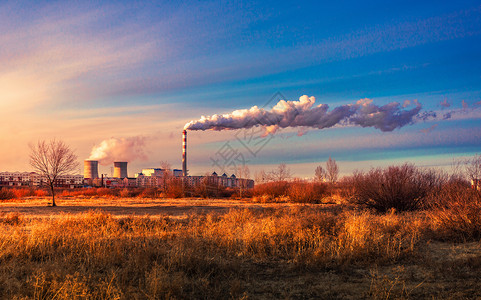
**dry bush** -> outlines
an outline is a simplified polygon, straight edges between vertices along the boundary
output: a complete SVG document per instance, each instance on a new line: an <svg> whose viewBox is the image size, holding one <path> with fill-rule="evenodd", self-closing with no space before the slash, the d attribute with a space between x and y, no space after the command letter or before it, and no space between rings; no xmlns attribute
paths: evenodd
<svg viewBox="0 0 481 300"><path fill-rule="evenodd" d="M138 194L138 197L143 198L150 198L154 199L155 198L159 198L161 194L161 190L158 188L144 188L143 190L142 188Z"/></svg>
<svg viewBox="0 0 481 300"><path fill-rule="evenodd" d="M13 198L19 199L32 196L36 196L36 190L35 190L31 188L10 188L12 189L7 188L3 188L1 189L0 190L0 200L4 200L15 199Z"/></svg>
<svg viewBox="0 0 481 300"><path fill-rule="evenodd" d="M34 194L34 190L32 189L24 188L21 188L17 189L13 189L11 190L15 197L16 198L18 199L26 197L33 196Z"/></svg>
<svg viewBox="0 0 481 300"><path fill-rule="evenodd" d="M34 196L37 197L44 197L48 195L48 192L45 190L42 189L38 189L34 191Z"/></svg>
<svg viewBox="0 0 481 300"><path fill-rule="evenodd" d="M172 178L168 183L165 189L165 193L164 193L167 198L180 198L184 196L184 189L182 180L177 178Z"/></svg>
<svg viewBox="0 0 481 300"><path fill-rule="evenodd" d="M15 198L15 196L13 192L9 189L5 188L1 188L0 191L0 200L9 200Z"/></svg>
<svg viewBox="0 0 481 300"><path fill-rule="evenodd" d="M119 191L119 197L126 198L130 198L137 197L139 194L140 193L136 190L128 188L124 188Z"/></svg>
<svg viewBox="0 0 481 300"><path fill-rule="evenodd" d="M59 196L64 197L77 197L81 196L86 197L115 197L119 196L120 192L120 189L110 188L80 188L78 189L66 189L59 193Z"/></svg>
<svg viewBox="0 0 481 300"><path fill-rule="evenodd" d="M273 199L284 196L287 196L289 187L289 183L286 181L276 181L274 182L269 182L256 185L255 186L253 192L253 196L262 196L264 195L268 196Z"/></svg>
<svg viewBox="0 0 481 300"><path fill-rule="evenodd" d="M289 183L288 190L288 195L289 199L293 202L302 203L320 203L322 199L328 193L328 188L327 184L322 183L318 183L308 182L300 180L298 180Z"/></svg>
<svg viewBox="0 0 481 300"><path fill-rule="evenodd" d="M353 193L351 201L374 209L380 212L385 212L391 209L395 209L398 211L411 211L419 209L425 205L424 201L429 194L440 187L443 181L443 177L431 170L421 170L410 164L405 164L400 166L391 166L384 169L379 168L373 169L366 173L361 172L357 172L349 179L353 187Z"/></svg>
<svg viewBox="0 0 481 300"><path fill-rule="evenodd" d="M467 241L475 241L481 239L481 196L478 191L470 188L464 184L450 184L445 186L438 192L431 196L430 210L428 214L431 220L431 226L436 238L442 240Z"/></svg>

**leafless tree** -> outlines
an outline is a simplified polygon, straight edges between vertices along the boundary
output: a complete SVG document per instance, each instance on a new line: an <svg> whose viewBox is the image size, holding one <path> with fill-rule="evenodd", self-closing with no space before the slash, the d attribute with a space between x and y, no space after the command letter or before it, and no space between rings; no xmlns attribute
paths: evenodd
<svg viewBox="0 0 481 300"><path fill-rule="evenodd" d="M169 162L165 161L161 161L160 164L162 170L163 168L163 175L162 179L163 187L163 192L165 193L167 189L167 185L172 181L173 175L171 169L171 165Z"/></svg>
<svg viewBox="0 0 481 300"><path fill-rule="evenodd" d="M255 182L258 184L265 183L269 181L269 175L265 170L261 170L255 173Z"/></svg>
<svg viewBox="0 0 481 300"><path fill-rule="evenodd" d="M450 167L450 171L449 180L451 183L455 183L462 184L466 182L467 182L465 176L465 171L464 169L466 165L466 161L462 159L459 159L453 158Z"/></svg>
<svg viewBox="0 0 481 300"><path fill-rule="evenodd" d="M239 185L238 187L239 191L239 195L242 199L243 191L245 191L247 188L247 179L248 179L250 175L250 171L248 166L246 165L241 165L243 166L238 166L236 169L237 177L238 175Z"/></svg>
<svg viewBox="0 0 481 300"><path fill-rule="evenodd" d="M292 176L292 174L290 170L285 163L281 163L278 167L270 172L270 174L269 174L272 179L272 181L285 181L289 180Z"/></svg>
<svg viewBox="0 0 481 300"><path fill-rule="evenodd" d="M315 170L315 176L317 181L320 182L324 182L327 176L326 171L323 167L319 165Z"/></svg>
<svg viewBox="0 0 481 300"><path fill-rule="evenodd" d="M55 193L54 186L56 181L59 177L75 170L78 165L77 157L68 145L61 141L55 139L48 142L44 141L38 141L36 145L30 145L31 150L30 155L30 164L36 172L40 173L46 180L52 196L52 206L56 206L55 199Z"/></svg>
<svg viewBox="0 0 481 300"><path fill-rule="evenodd" d="M331 183L335 183L337 181L339 173L339 168L334 158L333 160L330 155L329 158L327 162L326 163L326 176L327 180Z"/></svg>
<svg viewBox="0 0 481 300"><path fill-rule="evenodd" d="M475 156L470 159L469 158L466 162L466 173L471 182L474 186L474 188L479 189L481 177L481 155L476 154Z"/></svg>

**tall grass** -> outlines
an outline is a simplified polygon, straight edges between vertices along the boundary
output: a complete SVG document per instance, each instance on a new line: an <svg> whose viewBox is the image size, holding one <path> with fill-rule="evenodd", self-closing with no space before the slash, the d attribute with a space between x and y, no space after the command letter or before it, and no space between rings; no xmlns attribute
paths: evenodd
<svg viewBox="0 0 481 300"><path fill-rule="evenodd" d="M77 216L70 215L48 220L28 219L18 215L0 215L0 261L0 290L7 298L24 297L39 299L53 298L58 299L76 298L222 298L241 297L248 289L241 284L249 279L240 266L250 266L255 269L257 262L272 262L304 268L339 268L346 265L361 266L373 263L383 264L406 259L417 251L421 225L405 217L397 215L380 216L365 212L348 211L338 214L311 209L297 208L258 212L247 210L233 210L224 215L192 215L184 220L142 217L116 218L100 212L91 212Z"/></svg>

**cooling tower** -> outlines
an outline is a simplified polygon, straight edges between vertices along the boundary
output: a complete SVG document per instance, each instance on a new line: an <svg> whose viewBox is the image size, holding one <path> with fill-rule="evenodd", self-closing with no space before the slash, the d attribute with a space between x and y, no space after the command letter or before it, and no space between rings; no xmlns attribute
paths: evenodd
<svg viewBox="0 0 481 300"><path fill-rule="evenodd" d="M85 160L84 163L84 178L86 178L93 179L98 178L98 161L90 160Z"/></svg>
<svg viewBox="0 0 481 300"><path fill-rule="evenodd" d="M187 176L187 152L186 147L187 149L187 131L185 130L183 130L183 140L182 147L183 152L182 153L182 176Z"/></svg>
<svg viewBox="0 0 481 300"><path fill-rule="evenodd" d="M113 177L116 178L124 178L128 177L127 170L127 162L114 162L114 172Z"/></svg>

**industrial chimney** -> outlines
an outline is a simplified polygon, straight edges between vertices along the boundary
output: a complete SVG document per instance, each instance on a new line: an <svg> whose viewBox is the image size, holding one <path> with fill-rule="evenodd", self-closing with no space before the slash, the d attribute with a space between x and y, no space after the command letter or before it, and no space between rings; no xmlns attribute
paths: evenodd
<svg viewBox="0 0 481 300"><path fill-rule="evenodd" d="M116 178L124 178L128 177L127 170L127 162L114 162L114 172L113 177Z"/></svg>
<svg viewBox="0 0 481 300"><path fill-rule="evenodd" d="M98 161L90 160L85 160L84 163L84 178L93 179L98 178Z"/></svg>
<svg viewBox="0 0 481 300"><path fill-rule="evenodd" d="M187 131L185 130L183 130L183 136L182 151L183 149L182 156L182 176L187 176L187 153L186 147L187 149Z"/></svg>

